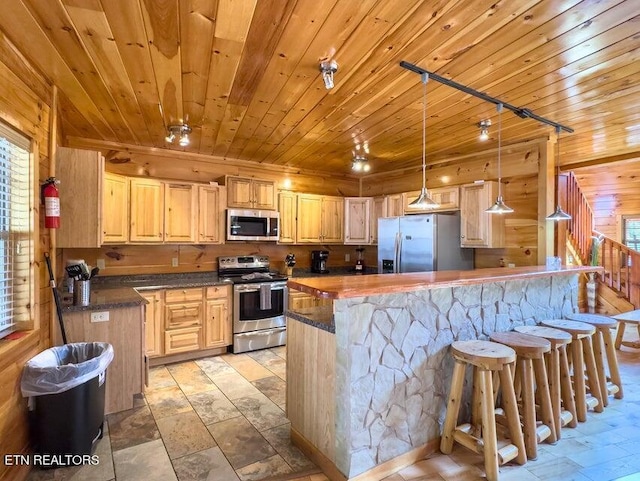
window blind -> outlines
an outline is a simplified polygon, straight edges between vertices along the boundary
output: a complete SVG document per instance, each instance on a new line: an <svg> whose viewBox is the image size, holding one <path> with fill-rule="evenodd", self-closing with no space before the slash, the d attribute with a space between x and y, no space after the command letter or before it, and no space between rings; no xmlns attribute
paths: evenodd
<svg viewBox="0 0 640 481"><path fill-rule="evenodd" d="M623 243L628 247L637 251L640 251L640 217L629 217L624 219L624 238Z"/></svg>
<svg viewBox="0 0 640 481"><path fill-rule="evenodd" d="M31 276L30 265L33 251L32 232L32 223L30 215L30 204L32 194L29 151L30 147L30 140L0 123L0 338L15 330L19 323L30 320Z"/></svg>

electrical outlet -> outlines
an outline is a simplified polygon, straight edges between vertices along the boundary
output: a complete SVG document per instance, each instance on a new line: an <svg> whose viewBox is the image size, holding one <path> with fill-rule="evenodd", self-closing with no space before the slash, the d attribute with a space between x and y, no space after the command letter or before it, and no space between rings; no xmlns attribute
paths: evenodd
<svg viewBox="0 0 640 481"><path fill-rule="evenodd" d="M346 253L344 257L345 262L349 262L350 260L350 254L348 253Z"/></svg>
<svg viewBox="0 0 640 481"><path fill-rule="evenodd" d="M105 260L101 258L98 258L96 262L97 266L100 270L104 270L105 268Z"/></svg>
<svg viewBox="0 0 640 481"><path fill-rule="evenodd" d="M515 263L508 263L508 267L510 268L514 268L515 267Z"/></svg>
<svg viewBox="0 0 640 481"><path fill-rule="evenodd" d="M173 258L172 259L172 267L178 267L179 263L179 259L175 257Z"/></svg>
<svg viewBox="0 0 640 481"><path fill-rule="evenodd" d="M92 312L91 315L91 321L92 323L99 322L104 322L109 321L109 311L101 311L99 312Z"/></svg>

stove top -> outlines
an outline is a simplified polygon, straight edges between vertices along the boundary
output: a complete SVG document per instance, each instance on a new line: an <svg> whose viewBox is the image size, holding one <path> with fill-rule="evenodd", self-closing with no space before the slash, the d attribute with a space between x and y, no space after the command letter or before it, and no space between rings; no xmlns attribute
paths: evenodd
<svg viewBox="0 0 640 481"><path fill-rule="evenodd" d="M286 281L287 277L279 273L269 271L269 256L227 256L225 257L218 257L218 277L227 279L234 284L243 283L256 283L268 281Z"/></svg>

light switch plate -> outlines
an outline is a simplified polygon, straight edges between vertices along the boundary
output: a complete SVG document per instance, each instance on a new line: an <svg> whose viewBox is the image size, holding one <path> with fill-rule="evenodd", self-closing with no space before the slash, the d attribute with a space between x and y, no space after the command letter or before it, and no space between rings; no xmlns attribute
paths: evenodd
<svg viewBox="0 0 640 481"><path fill-rule="evenodd" d="M173 258L172 259L172 267L178 267L179 263L179 259L175 257Z"/></svg>
<svg viewBox="0 0 640 481"><path fill-rule="evenodd" d="M109 311L101 311L99 312L92 312L91 315L91 321L92 323L99 322L104 322L109 321Z"/></svg>
<svg viewBox="0 0 640 481"><path fill-rule="evenodd" d="M105 268L105 259L99 258L96 261L97 266L100 270L104 270Z"/></svg>
<svg viewBox="0 0 640 481"><path fill-rule="evenodd" d="M344 257L345 262L349 262L350 260L350 254L348 253L346 253Z"/></svg>

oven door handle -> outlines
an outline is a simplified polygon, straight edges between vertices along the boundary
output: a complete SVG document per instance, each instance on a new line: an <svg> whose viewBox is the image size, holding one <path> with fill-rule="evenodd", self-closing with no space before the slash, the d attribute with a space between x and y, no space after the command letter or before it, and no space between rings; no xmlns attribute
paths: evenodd
<svg viewBox="0 0 640 481"><path fill-rule="evenodd" d="M237 292L247 293L248 292L260 292L260 287L259 289L260 284L253 284L249 286L242 285L238 286L238 285L234 286L234 291ZM277 290L284 290L286 286L278 285L273 285L272 283L271 288L272 291ZM254 286L258 286L259 287L254 287Z"/></svg>

